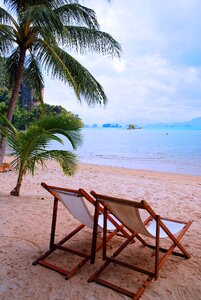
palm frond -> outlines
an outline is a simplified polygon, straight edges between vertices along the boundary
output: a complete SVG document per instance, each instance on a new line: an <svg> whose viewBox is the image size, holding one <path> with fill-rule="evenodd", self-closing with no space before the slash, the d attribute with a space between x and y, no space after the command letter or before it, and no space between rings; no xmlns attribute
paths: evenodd
<svg viewBox="0 0 201 300"><path fill-rule="evenodd" d="M32 1L20 0L4 0L4 5L6 5L9 9L14 11L15 12L22 12L26 10L29 7L33 5L40 5L42 4L48 6L48 7L53 9L66 4L74 3L78 3L80 1L78 0L36 0Z"/></svg>
<svg viewBox="0 0 201 300"><path fill-rule="evenodd" d="M60 130L59 129L66 131L78 130L79 132L80 126L80 125L77 120L74 116L67 116L69 117L61 116L48 116L41 119L35 123L38 127L41 127L48 131L54 132L52 131L56 130Z"/></svg>
<svg viewBox="0 0 201 300"><path fill-rule="evenodd" d="M63 21L63 24L68 25L73 25L80 26L80 25L84 26L84 25L92 29L96 29L98 30L100 26L99 25L96 16L95 12L93 10L83 6L79 4L73 3L74 4L69 4L61 6L55 10L56 15Z"/></svg>
<svg viewBox="0 0 201 300"><path fill-rule="evenodd" d="M37 59L41 61L41 63L44 67L47 72L51 72L52 77L60 80L64 82L69 84L73 88L78 99L80 99L79 90L74 77L72 75L68 68L63 61L59 54L54 44L53 46L47 41L38 39L38 45L35 50L38 50L37 54Z"/></svg>
<svg viewBox="0 0 201 300"><path fill-rule="evenodd" d="M65 136L70 142L73 148L74 149L75 149L80 145L82 141L82 137L77 119L74 117L69 118L71 117L66 118L65 116L59 116L49 117L49 116L43 118L37 122L37 126L44 129L53 135L58 134Z"/></svg>
<svg viewBox="0 0 201 300"><path fill-rule="evenodd" d="M15 42L15 33L13 27L8 25L2 24L0 24L0 37L2 38L4 37L14 42Z"/></svg>
<svg viewBox="0 0 201 300"><path fill-rule="evenodd" d="M21 134L11 123L6 117L5 115L1 114L0 115L0 135L5 136L8 138L8 145L9 145L11 149L18 149L19 147L20 136Z"/></svg>
<svg viewBox="0 0 201 300"><path fill-rule="evenodd" d="M15 13L23 9L25 2L26 1L18 0L5 0L3 1L5 6L10 10L15 12Z"/></svg>
<svg viewBox="0 0 201 300"><path fill-rule="evenodd" d="M107 102L107 98L105 94L104 90L100 83L95 79L89 71L85 68L74 58L69 54L60 48L58 48L58 47L54 49L58 56L59 56L63 63L69 71L75 82L79 92L79 95L86 101L89 106L92 106L96 104L101 104L105 105ZM57 77L57 74L53 74L53 77ZM58 75L63 75L64 77L63 73Z"/></svg>
<svg viewBox="0 0 201 300"><path fill-rule="evenodd" d="M25 62L24 79L24 80L30 87L34 89L36 94L37 94L38 98L43 105L43 102L41 92L44 87L44 81L42 72L40 64L37 60L37 59L32 52L31 53L27 58Z"/></svg>
<svg viewBox="0 0 201 300"><path fill-rule="evenodd" d="M10 155L11 157L15 157L14 158L10 163L11 167L16 170L19 170L20 166L20 161L21 163L20 158L20 156L15 156L15 152L11 152Z"/></svg>
<svg viewBox="0 0 201 300"><path fill-rule="evenodd" d="M53 159L57 161L60 165L65 175L70 175L70 176L74 174L77 166L77 159L76 155L69 151L59 150L47 150L49 151L44 151L33 156L29 159L27 161L27 171L34 175L36 164L40 163L43 166L45 166L45 161L48 159Z"/></svg>
<svg viewBox="0 0 201 300"><path fill-rule="evenodd" d="M8 144L11 149L17 149L13 151L12 150L11 155L19 155L20 153L19 149L20 151L19 145L20 147L20 138L21 134L20 133L15 131L10 128L8 130L7 136L8 140Z"/></svg>
<svg viewBox="0 0 201 300"><path fill-rule="evenodd" d="M19 29L18 23L16 21L12 16L12 15L8 13L9 12L4 9L5 8L0 7L0 23L2 24L15 25L13 26L17 29Z"/></svg>
<svg viewBox="0 0 201 300"><path fill-rule="evenodd" d="M8 25L4 25L0 24L0 55L3 56L3 55L5 56L10 53L14 49L15 39L13 33L13 29L12 27Z"/></svg>
<svg viewBox="0 0 201 300"><path fill-rule="evenodd" d="M65 42L68 48L72 49L82 54L88 52L94 52L113 57L115 57L119 58L122 50L120 45L112 36L105 32L95 30L84 27L68 26L67 29L70 36Z"/></svg>
<svg viewBox="0 0 201 300"><path fill-rule="evenodd" d="M37 126L32 126L25 132L24 132L20 142L20 150L23 161L24 160L28 157L30 157L34 155L43 151L48 145L50 140L51 140L55 139L55 135L54 137L51 133L46 132L44 129L40 128Z"/></svg>
<svg viewBox="0 0 201 300"><path fill-rule="evenodd" d="M16 135L14 134L8 134L8 143L12 150L12 154L20 158L20 160L23 164L27 165L28 161L37 156L42 154L43 152L47 152L46 149L48 148L50 141L54 140L62 144L63 144L63 140L57 135L59 134L64 136L68 138L73 148L77 147L81 140L81 136L77 127L77 133L75 123L71 128L69 125L74 122L68 122L65 118L61 117L45 117L29 127L25 132L18 133L18 138L17 143L15 143ZM17 168L19 167L19 163L17 162L15 167ZM74 133L72 129L72 128L74 128Z"/></svg>
<svg viewBox="0 0 201 300"><path fill-rule="evenodd" d="M46 31L56 32L62 35L63 31L65 31L63 24L60 19L55 13L54 10L48 8L47 5L39 4L40 5L35 4L34 5L29 7L26 11L26 13L23 17L22 19L22 23L31 22L32 26L37 28L41 28Z"/></svg>
<svg viewBox="0 0 201 300"><path fill-rule="evenodd" d="M37 58L44 66L47 71L51 72L52 78L56 78L66 83L73 88L79 101L81 101L81 96L86 101L89 106L92 106L96 104L106 104L107 98L104 91L102 87L99 83L90 73L87 69L82 66L79 62L66 52L62 49L54 45L52 46L45 42L41 40L42 47L38 48Z"/></svg>
<svg viewBox="0 0 201 300"><path fill-rule="evenodd" d="M12 85L14 81L16 76L16 72L20 57L20 47L17 47L7 59L6 63L10 78L10 82Z"/></svg>
<svg viewBox="0 0 201 300"><path fill-rule="evenodd" d="M24 132L20 132L14 128L6 118L0 120L8 127L7 131L8 143L12 150L12 154L16 157L12 162L12 166L16 169L21 171L24 175L27 171L34 174L35 167L37 163L44 165L46 159L56 159L60 164L65 174L72 175L75 169L76 163L76 155L69 151L59 150L48 150L48 146L51 140L55 140L60 143L64 143L62 139L58 134L65 136L68 138L74 149L80 143L81 137L79 130L78 121L76 126L76 120L55 116L57 117L46 117L33 124Z"/></svg>
<svg viewBox="0 0 201 300"><path fill-rule="evenodd" d="M77 159L76 155L69 151L56 150L52 150L49 154L51 159L55 159L60 165L64 173L65 174L71 176L75 173L77 166Z"/></svg>
<svg viewBox="0 0 201 300"><path fill-rule="evenodd" d="M11 123L8 119L4 114L0 114L0 131L1 129L0 133L4 135L5 137L5 133L6 135L8 129L9 129L13 132L17 133L18 131Z"/></svg>

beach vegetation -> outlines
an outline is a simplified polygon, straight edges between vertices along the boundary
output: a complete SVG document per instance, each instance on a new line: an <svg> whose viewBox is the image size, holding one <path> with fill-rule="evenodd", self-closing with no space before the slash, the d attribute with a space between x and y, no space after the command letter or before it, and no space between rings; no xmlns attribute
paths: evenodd
<svg viewBox="0 0 201 300"><path fill-rule="evenodd" d="M79 119L73 116L67 118L64 116L47 116L32 124L27 130L23 131L17 130L4 115L1 115L0 120L0 124L1 134L7 136L8 145L10 149L10 155L14 157L10 164L14 169L18 171L18 176L16 186L11 192L12 195L19 196L21 187L22 181L26 173L30 173L34 175L37 165L41 164L44 168L46 160L53 159L57 161L65 174L70 176L74 174L77 164L77 158L72 149L75 149L81 144L82 138L80 130L81 126ZM61 144L64 144L63 138L65 138L69 141L69 145L72 150L60 150L55 150L50 148L50 142L55 141Z"/></svg>
<svg viewBox="0 0 201 300"><path fill-rule="evenodd" d="M7 62L6 58L2 57L0 57L0 88L6 87L7 89L11 88L10 83L7 66L6 62Z"/></svg>
<svg viewBox="0 0 201 300"><path fill-rule="evenodd" d="M45 102L42 106L39 102L33 105L24 106L18 101L16 105L12 120L12 123L17 129L24 130L30 125L34 122L37 121L45 115L48 116L65 116L66 118L74 116L71 112L68 111L63 107L59 105L55 105L45 104ZM5 115L9 104L10 94L11 94L10 90L6 87L0 87L0 113ZM80 123L80 126L83 127L83 124L80 118L76 114L76 117Z"/></svg>
<svg viewBox="0 0 201 300"><path fill-rule="evenodd" d="M44 86L44 72L50 74L53 79L58 79L66 84L74 90L76 96L79 101L84 100L88 105L103 104L107 103L107 98L101 85L86 68L75 59L69 52L74 52L80 54L92 52L112 57L119 57L121 50L119 43L108 33L101 31L95 12L91 9L84 6L80 5L78 0L48 0L27 1L5 0L6 9L0 6L0 55L6 57L12 91L7 112L7 118L11 121L19 94L21 84L23 80L37 91L41 102L43 101L41 93ZM2 163L5 151L6 138L0 140L0 164Z"/></svg>

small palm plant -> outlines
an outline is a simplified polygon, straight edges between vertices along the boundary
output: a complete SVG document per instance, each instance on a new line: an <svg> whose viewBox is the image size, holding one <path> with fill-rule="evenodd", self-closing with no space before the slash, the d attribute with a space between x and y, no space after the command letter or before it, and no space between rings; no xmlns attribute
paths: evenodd
<svg viewBox="0 0 201 300"><path fill-rule="evenodd" d="M54 159L59 162L59 163L65 175L73 175L76 169L77 163L77 158L75 154L70 151L60 150L51 150L48 146L53 140L63 144L62 136L67 138L74 150L81 142L81 136L80 129L81 125L80 120L73 116L69 118L59 116L49 117L45 117L30 126L26 131L22 132L18 130L3 116L1 116L1 134L7 134L8 144L11 150L11 155L15 157L11 164L15 169L19 171L16 187L11 192L12 195L19 196L22 180L25 174L29 172L34 175L37 163L45 166L46 159Z"/></svg>

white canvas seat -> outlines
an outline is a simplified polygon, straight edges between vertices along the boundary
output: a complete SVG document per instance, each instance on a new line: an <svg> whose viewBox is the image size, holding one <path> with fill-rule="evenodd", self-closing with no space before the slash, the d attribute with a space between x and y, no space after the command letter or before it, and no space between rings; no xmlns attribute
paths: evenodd
<svg viewBox="0 0 201 300"><path fill-rule="evenodd" d="M127 207L124 203L120 203L116 202L107 202L107 206L110 211L111 211L113 215L118 215L118 217L121 221L122 223L126 225L126 227L143 235L152 238L156 238L156 223L155 219L154 219L150 221L148 226L146 228L141 218L140 212L138 207L132 206L127 203ZM175 234L184 228L186 224L177 221L173 221L163 220L163 223L172 234ZM166 232L161 228L160 233L160 238L165 238L168 236ZM133 205L133 200L132 203Z"/></svg>
<svg viewBox="0 0 201 300"><path fill-rule="evenodd" d="M93 229L94 221L94 217L89 210L84 200L85 197L80 195L80 191L79 193L73 192L67 192L62 190L54 189L50 189L50 190L61 202L73 216L83 224L88 227L92 229ZM103 231L103 214L101 213L99 217L98 224L98 231ZM112 231L116 229L116 228L108 219L107 229L108 231ZM120 226L120 222L114 217L113 218Z"/></svg>
<svg viewBox="0 0 201 300"><path fill-rule="evenodd" d="M184 223L180 223L172 221L163 220L164 225L165 225L170 232L174 235L179 232L184 228L186 224ZM157 225L155 220L152 220L147 228L146 228L149 233L150 233L151 237L156 238L156 225ZM160 238L167 238L168 236L168 235L161 227L160 232Z"/></svg>

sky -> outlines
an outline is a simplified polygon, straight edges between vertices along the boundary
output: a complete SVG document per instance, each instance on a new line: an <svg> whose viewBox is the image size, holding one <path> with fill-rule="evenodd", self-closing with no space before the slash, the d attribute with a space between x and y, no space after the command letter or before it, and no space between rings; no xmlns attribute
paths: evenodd
<svg viewBox="0 0 201 300"><path fill-rule="evenodd" d="M45 75L45 102L56 105L61 105L81 117L85 124L102 123L127 123L142 124L163 122L167 123L187 121L201 115L201 40L200 36L201 20L200 14L201 8L201 0L195 0L119 0L96 0L82 0L80 3L95 10L102 31L106 31L114 37L121 45L123 52L120 60L113 59L96 54L89 54L82 56L70 53L75 57L85 66L102 85L108 98L107 107L96 106L90 109L84 102L80 104L69 87L50 78Z"/></svg>

